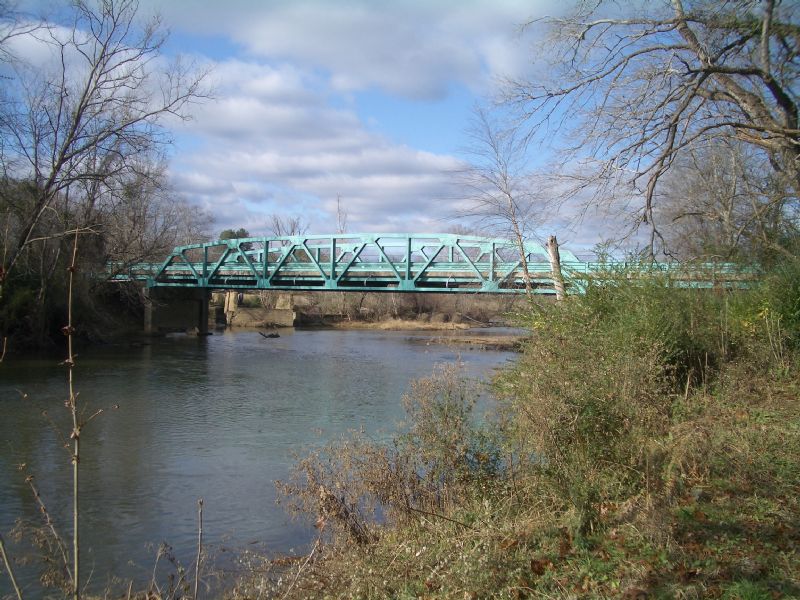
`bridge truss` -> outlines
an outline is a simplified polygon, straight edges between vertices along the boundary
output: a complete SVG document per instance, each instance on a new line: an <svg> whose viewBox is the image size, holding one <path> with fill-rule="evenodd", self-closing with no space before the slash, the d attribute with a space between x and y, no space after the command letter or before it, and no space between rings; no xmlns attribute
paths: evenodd
<svg viewBox="0 0 800 600"><path fill-rule="evenodd" d="M515 244L507 240L462 236L451 234L343 234L329 235L238 238L176 247L162 264L141 263L125 267L111 265L113 281L139 280L149 287L174 287L218 289L269 290L513 293L524 291L525 284L519 250ZM525 253L534 293L553 294L554 290L546 248L538 244L527 243ZM609 268L609 263L580 262L570 251L560 249L561 261L568 285L576 291L581 291L592 274ZM709 280L707 275L704 281L691 276L684 279L693 287L703 287ZM723 279L732 266L715 264L714 269Z"/></svg>

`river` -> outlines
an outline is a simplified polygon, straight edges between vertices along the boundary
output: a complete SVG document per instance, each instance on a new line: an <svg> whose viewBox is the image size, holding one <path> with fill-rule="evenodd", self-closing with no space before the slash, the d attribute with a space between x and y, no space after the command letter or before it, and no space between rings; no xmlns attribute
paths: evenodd
<svg viewBox="0 0 800 600"><path fill-rule="evenodd" d="M217 556L256 545L261 550L275 554L304 551L316 532L307 524L291 520L277 504L274 480L286 478L296 455L359 427L375 436L388 435L403 417L401 397L413 379L430 375L434 364L460 361L470 376L483 377L513 358L512 353L430 343L428 333L365 330L285 330L276 339L266 339L254 330L225 331L206 338L170 336L138 345L114 345L87 349L78 356L75 377L80 402L87 414L117 405L92 419L82 435L81 480L83 574L91 575L90 590L102 591L114 577L142 585L148 580L159 544L168 542L180 562L189 567L196 548L198 498L204 498L204 537ZM6 536L17 519L41 522L19 464L32 474L49 511L65 533L70 533L71 472L68 455L42 411L62 430L68 430L66 371L55 359L21 359L11 355L0 368L0 531ZM21 577L32 598L40 595L30 572L21 568ZM0 569L0 597L11 592L9 580Z"/></svg>

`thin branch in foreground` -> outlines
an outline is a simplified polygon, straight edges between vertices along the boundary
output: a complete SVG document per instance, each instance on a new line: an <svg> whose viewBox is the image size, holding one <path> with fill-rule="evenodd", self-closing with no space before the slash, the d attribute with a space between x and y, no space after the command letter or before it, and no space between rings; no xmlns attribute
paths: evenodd
<svg viewBox="0 0 800 600"><path fill-rule="evenodd" d="M313 546L311 551L308 555L305 560L300 567L299 567L294 579L287 589L283 596L281 600L285 600L297 582L300 576L307 565L308 564L320 545L321 540L322 539L318 538Z"/></svg>
<svg viewBox="0 0 800 600"><path fill-rule="evenodd" d="M198 538L196 562L194 590L194 600L198 600L198 590L200 579L200 570L202 550L203 530L203 506L204 502L201 497L198 501Z"/></svg>
<svg viewBox="0 0 800 600"><path fill-rule="evenodd" d="M23 600L23 596L15 578L10 562L7 555L3 538L1 533L0 536L0 556L1 556L6 570L10 578L13 587L17 596L18 600Z"/></svg>
<svg viewBox="0 0 800 600"><path fill-rule="evenodd" d="M27 475L24 480L29 486L33 494L35 502L44 520L45 525L52 535L61 556L65 569L70 580L72 579L72 575L65 547L62 539L58 532L47 508L34 482L34 477L31 475ZM26 467L22 464L21 469Z"/></svg>

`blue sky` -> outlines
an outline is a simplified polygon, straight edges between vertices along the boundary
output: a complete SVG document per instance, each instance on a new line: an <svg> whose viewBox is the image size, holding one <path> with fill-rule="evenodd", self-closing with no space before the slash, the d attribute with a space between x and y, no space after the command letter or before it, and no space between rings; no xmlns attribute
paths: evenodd
<svg viewBox="0 0 800 600"><path fill-rule="evenodd" d="M270 215L301 216L310 224L310 233L328 233L334 229L337 194L347 211L349 231L444 231L458 222L457 215L464 207L463 193L455 184L454 172L462 168L471 110L477 104L486 104L498 93L498 82L505 77L535 77L544 57L531 50L537 42L532 33L520 34L521 23L563 10L565 3L552 0L440 0L436 1L324 0L139 0L142 16L158 13L171 33L165 50L168 55L182 55L209 70L208 83L214 87L214 98L195 108L192 121L171 124L176 135L169 170L176 193L215 216L214 233L226 228L244 227L254 234L265 232ZM609 233L592 215L583 224L568 226L569 208L538 222L541 233L555 233L572 245L589 247ZM548 146L536 148L541 163L550 157Z"/></svg>

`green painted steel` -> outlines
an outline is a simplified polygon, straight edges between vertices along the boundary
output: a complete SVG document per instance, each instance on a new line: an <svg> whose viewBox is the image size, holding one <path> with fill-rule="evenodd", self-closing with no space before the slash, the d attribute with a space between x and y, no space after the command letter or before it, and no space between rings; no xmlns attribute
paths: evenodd
<svg viewBox="0 0 800 600"><path fill-rule="evenodd" d="M445 234L395 234L354 234L240 238L176 247L162 264L141 263L129 266L109 265L112 281L144 281L148 287L176 287L255 290L366 291L474 293L518 293L526 291L517 245L507 240ZM745 285L749 276L728 263L696 266L691 271L680 265L649 265L640 271L668 271L682 286L709 287L716 285ZM572 252L562 248L559 252L567 285L574 292L583 292L590 278L606 276L610 270L630 267L626 263L610 262L596 263L579 261ZM527 243L526 256L534 294L554 294L546 248L538 244Z"/></svg>

